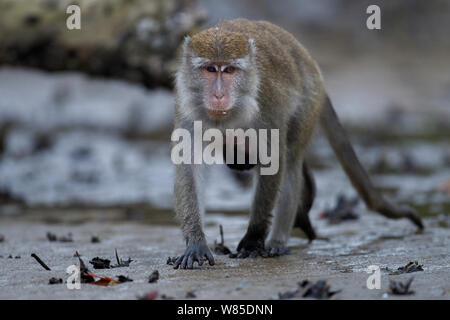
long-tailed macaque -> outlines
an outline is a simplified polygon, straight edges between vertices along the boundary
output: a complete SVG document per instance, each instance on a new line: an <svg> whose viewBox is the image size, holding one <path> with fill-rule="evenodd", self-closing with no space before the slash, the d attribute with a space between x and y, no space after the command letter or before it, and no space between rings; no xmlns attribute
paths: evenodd
<svg viewBox="0 0 450 320"><path fill-rule="evenodd" d="M412 208L391 203L377 191L356 156L324 89L322 77L316 62L312 59L306 50L290 33L268 22L238 19L221 22L216 26L186 38L183 48L182 60L176 75L176 104L175 127L193 131L194 121L202 121L203 129L216 128L224 134L227 128L279 129L279 171L272 175L261 175L253 168L257 177L253 202L247 231L237 247L238 257L243 258L260 254L275 256L287 253L286 245L292 228L297 227L304 231L310 240L315 239L315 233L311 225L308 214L313 202L315 191L314 179L304 160L306 147L318 122L321 126L338 159L353 185L369 209L393 219L408 218L419 228L424 228L421 220ZM181 222L182 231L186 242L186 251L175 261L175 268L193 268L195 262L201 264L206 258L212 266L215 260L208 247L202 227L203 206L201 172L204 164L176 164L175 201L175 211Z"/></svg>

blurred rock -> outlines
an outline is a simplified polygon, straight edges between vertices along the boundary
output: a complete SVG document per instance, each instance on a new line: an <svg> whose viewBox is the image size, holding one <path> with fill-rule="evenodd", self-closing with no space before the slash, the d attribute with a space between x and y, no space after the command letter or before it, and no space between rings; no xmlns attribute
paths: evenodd
<svg viewBox="0 0 450 320"><path fill-rule="evenodd" d="M138 82L150 87L161 85L170 87L172 83L172 74L177 50L184 36L188 33L195 30L206 16L195 4L194 0L111 0L107 1L97 0L58 1L52 0L5 0L0 2L0 64L23 65L52 71L63 70L80 70L86 73L109 77L116 77ZM71 15L66 13L67 6L77 4L81 9L81 30L69 30L66 25L66 19Z"/></svg>

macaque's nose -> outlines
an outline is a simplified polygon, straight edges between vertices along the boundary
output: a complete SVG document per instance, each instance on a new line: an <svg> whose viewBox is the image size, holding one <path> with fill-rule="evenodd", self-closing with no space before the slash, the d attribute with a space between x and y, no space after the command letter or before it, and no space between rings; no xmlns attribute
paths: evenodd
<svg viewBox="0 0 450 320"><path fill-rule="evenodd" d="M216 94L218 93L214 94L213 98L218 102L220 102L224 100L224 94Z"/></svg>
<svg viewBox="0 0 450 320"><path fill-rule="evenodd" d="M228 103L226 95L222 93L214 93L211 98L211 104L214 108L219 109L224 109L228 108Z"/></svg>

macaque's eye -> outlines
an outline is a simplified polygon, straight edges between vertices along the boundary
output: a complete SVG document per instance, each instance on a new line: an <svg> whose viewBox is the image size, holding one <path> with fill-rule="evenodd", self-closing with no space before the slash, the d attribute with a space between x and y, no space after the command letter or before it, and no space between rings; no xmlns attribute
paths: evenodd
<svg viewBox="0 0 450 320"><path fill-rule="evenodd" d="M235 71L235 67L231 66L227 66L223 71L223 72L231 74L232 73Z"/></svg>
<svg viewBox="0 0 450 320"><path fill-rule="evenodd" d="M215 67L213 66L207 66L206 69L209 73L210 72L215 73L217 71Z"/></svg>

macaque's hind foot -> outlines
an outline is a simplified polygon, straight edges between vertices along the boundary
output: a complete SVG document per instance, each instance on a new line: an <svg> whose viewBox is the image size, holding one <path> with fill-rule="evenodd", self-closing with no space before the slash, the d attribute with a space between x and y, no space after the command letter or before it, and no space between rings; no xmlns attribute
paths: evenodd
<svg viewBox="0 0 450 320"><path fill-rule="evenodd" d="M232 253L228 256L231 258L236 258L240 259L247 258L255 258L259 256L264 258L277 257L283 255L290 254L290 250L283 244L278 243L271 245L271 241L265 249L263 241L247 241L245 236L241 241L237 249L237 253Z"/></svg>
<svg viewBox="0 0 450 320"><path fill-rule="evenodd" d="M268 253L269 257L276 257L290 254L290 249L287 248L284 241L280 241L274 240L272 239L267 242L266 249Z"/></svg>
<svg viewBox="0 0 450 320"><path fill-rule="evenodd" d="M236 253L232 253L228 256L231 258L243 259L246 258L255 258L259 256L265 258L269 258L278 257L284 255L290 254L290 249L289 249L285 247L274 247L270 248L264 249L259 248L254 250L250 250L242 249Z"/></svg>
<svg viewBox="0 0 450 320"><path fill-rule="evenodd" d="M284 255L286 255L290 254L290 249L284 246L280 247L276 247L268 248L267 250L270 258L271 257L276 257Z"/></svg>
<svg viewBox="0 0 450 320"><path fill-rule="evenodd" d="M233 253L228 256L231 258L254 258L258 256L264 256L262 257L268 256L268 254L264 247L264 237L254 236L250 235L247 233L240 242L237 248L237 253L233 254Z"/></svg>
<svg viewBox="0 0 450 320"><path fill-rule="evenodd" d="M376 211L389 218L394 219L407 218L413 222L420 230L424 229L423 223L416 210L406 205L396 205L391 203L386 200L383 205L376 209Z"/></svg>
<svg viewBox="0 0 450 320"><path fill-rule="evenodd" d="M184 254L177 259L174 264L174 269L194 269L194 264L196 261L200 267L206 259L210 263L208 264L213 265L215 264L214 258L211 252L206 243L195 243L188 246L185 251Z"/></svg>

